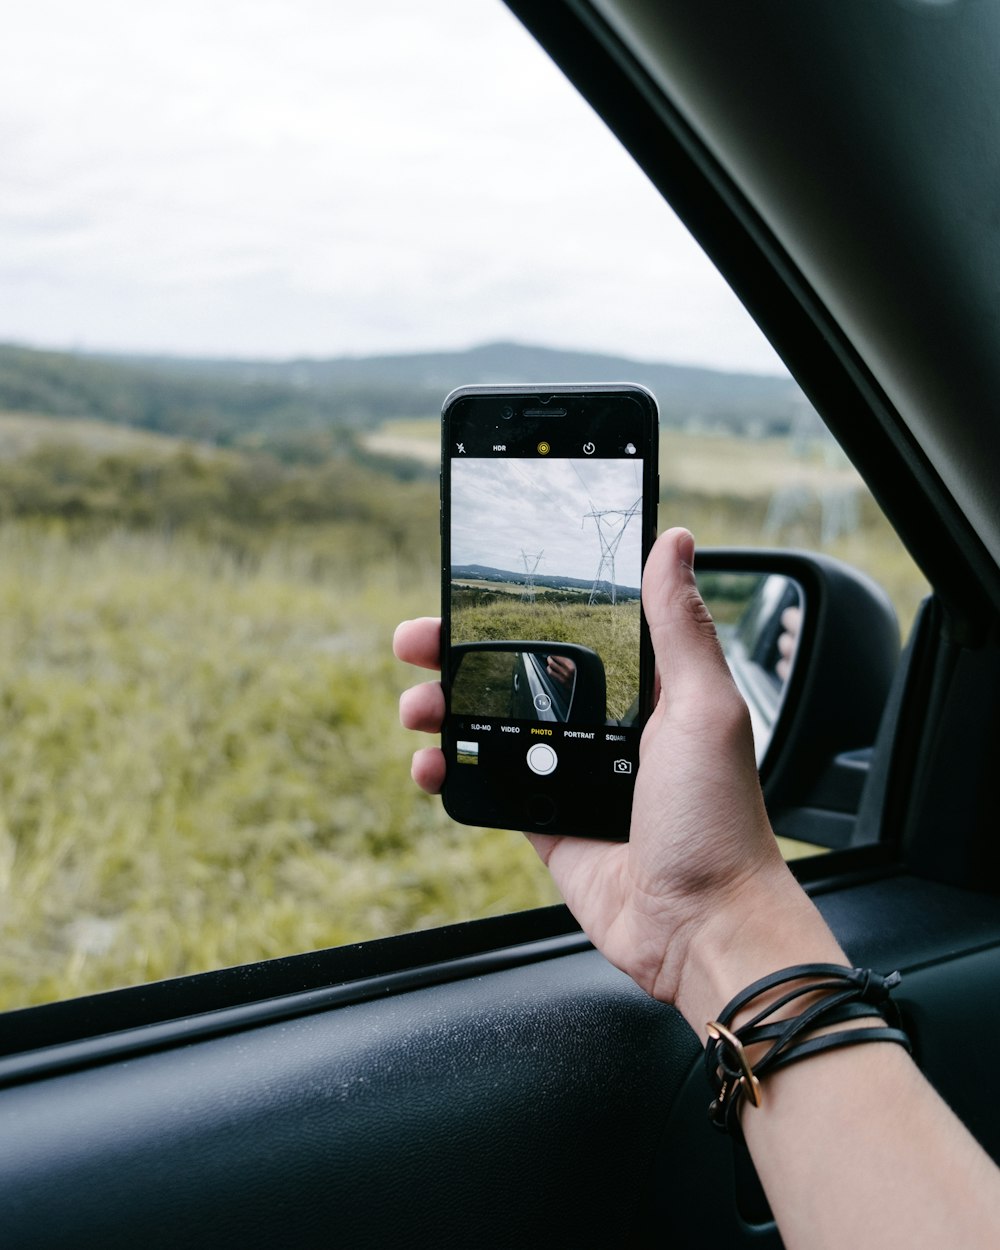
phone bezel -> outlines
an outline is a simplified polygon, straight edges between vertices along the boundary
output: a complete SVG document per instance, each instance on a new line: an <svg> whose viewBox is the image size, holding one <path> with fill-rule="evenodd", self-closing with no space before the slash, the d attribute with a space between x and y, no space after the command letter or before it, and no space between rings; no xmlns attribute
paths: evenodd
<svg viewBox="0 0 1000 1250"><path fill-rule="evenodd" d="M466 401L475 400L484 435L492 424L496 437L525 428L514 423L542 419L524 416L523 407L565 409L559 421L565 420L568 428L586 420L596 421L595 411L623 401L637 407L645 452L643 458L642 567L655 538L659 489L658 466L658 409L652 392L637 383L617 383L536 384L492 386L465 386L452 391L445 400L442 410L441 527L442 680L447 706L441 741L447 755L452 745L451 690L451 567L450 554L451 490L451 433L458 411L467 420ZM574 791L581 788L593 792L593 802L586 805L587 815L567 821L557 807L552 817L532 819L518 798L501 801L486 781L479 788L484 796L481 803L456 802L456 786L447 775L442 798L449 815L459 823L619 840L627 839L632 789L628 791L628 810L624 811L619 797L611 804L596 781L592 786L586 777L575 777ZM654 663L645 616L640 614L639 714L633 726L636 740L652 708ZM503 407L516 409L509 419L502 416ZM610 415L604 410L599 418L606 421ZM462 789L467 793L471 783L464 781Z"/></svg>

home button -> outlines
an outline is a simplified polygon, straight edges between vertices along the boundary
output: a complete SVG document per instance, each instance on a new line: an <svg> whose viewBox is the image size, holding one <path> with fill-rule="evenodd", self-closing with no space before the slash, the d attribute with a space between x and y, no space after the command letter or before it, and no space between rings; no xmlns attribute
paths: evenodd
<svg viewBox="0 0 1000 1250"><path fill-rule="evenodd" d="M529 823L533 826L544 826L550 824L556 815L556 806L553 800L547 795L533 795L527 800L526 811Z"/></svg>

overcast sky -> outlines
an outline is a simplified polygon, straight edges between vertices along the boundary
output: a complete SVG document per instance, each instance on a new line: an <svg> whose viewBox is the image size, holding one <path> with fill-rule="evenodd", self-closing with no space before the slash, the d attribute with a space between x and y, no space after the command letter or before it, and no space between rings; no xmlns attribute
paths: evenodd
<svg viewBox="0 0 1000 1250"><path fill-rule="evenodd" d="M766 341L629 159L498 0L381 0L368 6L334 0L33 0L5 7L0 87L0 338L41 345L269 357L459 348L498 338L767 372L783 371Z"/></svg>
<svg viewBox="0 0 1000 1250"><path fill-rule="evenodd" d="M476 563L505 570L522 571L522 550L532 556L544 553L537 565L538 574L593 579L600 563L602 548L594 519L587 516L591 511L627 510L641 497L641 465L633 460L452 458L452 564ZM615 556L615 582L620 586L639 587L641 571L641 516L637 514L625 526ZM623 530L623 516L613 512L600 520L608 544Z"/></svg>

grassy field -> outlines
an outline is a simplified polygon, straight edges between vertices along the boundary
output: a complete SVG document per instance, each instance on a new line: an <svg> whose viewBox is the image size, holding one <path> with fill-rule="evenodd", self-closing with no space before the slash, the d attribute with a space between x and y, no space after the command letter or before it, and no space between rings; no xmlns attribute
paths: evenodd
<svg viewBox="0 0 1000 1250"><path fill-rule="evenodd" d="M555 893L525 841L514 834L457 827L408 780L411 737L398 726L397 694L416 677L389 655L391 631L400 617L437 612L439 589L436 485L429 475L406 482L345 458L292 467L178 446L160 437L77 428L63 441L59 422L45 422L43 440L23 414L0 426L0 1009L556 901ZM906 626L924 585L870 500L859 496L855 527L824 541L822 504L809 482L847 489L855 478L843 464L792 454L786 445L666 433L664 437L662 524L686 523L703 544L819 546L870 572L890 593ZM634 636L635 604L590 615L589 635L568 614L576 608L538 596L539 632L614 652L616 629ZM459 613L466 637L511 637L502 605ZM608 699L620 716L636 681L627 671L614 691ZM774 499L792 488L803 491L799 505L775 520ZM415 423L437 456L436 422ZM397 457L415 432L390 429Z"/></svg>
<svg viewBox="0 0 1000 1250"><path fill-rule="evenodd" d="M390 634L399 617L433 610L433 559L417 582L411 562L385 558L360 570L349 555L351 535L331 529L323 536L330 551L344 550L340 577L332 568L320 579L292 541L276 541L251 563L199 538L117 532L80 541L58 526L0 525L0 1004L3 1008L556 901L554 891L526 842L508 833L457 827L408 780L408 759L414 744L398 724L396 698L411 676L390 657Z"/></svg>
<svg viewBox="0 0 1000 1250"><path fill-rule="evenodd" d="M455 713L491 717L512 717L512 677L514 670L514 657L506 653L479 652L465 656L451 691L451 708ZM479 762L460 750L457 759L462 763Z"/></svg>
<svg viewBox="0 0 1000 1250"><path fill-rule="evenodd" d="M84 448L91 452L110 454L138 452L147 457L172 456L177 452L178 440L170 436L96 420L80 419L69 420L32 413L0 412L0 460L12 460L51 445ZM212 456L216 451L207 445L199 445L201 455Z"/></svg>
<svg viewBox="0 0 1000 1250"><path fill-rule="evenodd" d="M523 582L504 582L479 579L464 578L456 581L452 584L464 588L484 591L494 594L506 594L521 599L525 589ZM536 598L540 598L557 596L564 599L575 593L561 588L555 588L536 584L533 588ZM589 592L576 592L584 598L589 597Z"/></svg>

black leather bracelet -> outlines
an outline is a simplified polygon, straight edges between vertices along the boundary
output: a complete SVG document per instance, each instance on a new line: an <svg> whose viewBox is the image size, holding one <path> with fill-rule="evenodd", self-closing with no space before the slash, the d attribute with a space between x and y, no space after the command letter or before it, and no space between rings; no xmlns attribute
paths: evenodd
<svg viewBox="0 0 1000 1250"><path fill-rule="evenodd" d="M761 1078L800 1060L838 1048L871 1042L891 1042L912 1050L889 992L901 982L899 972L884 975L868 970L829 964L802 964L785 969L756 981L727 1003L717 1020L708 1023L709 1040L705 1052L706 1071L714 1096L708 1112L712 1123L719 1129L741 1139L739 1111L745 1100L757 1108L762 1104ZM761 995L785 985L792 986L772 1000L737 1029L731 1028L736 1017ZM815 998L800 1014L773 1019L774 1015L806 995ZM861 1019L878 1020L878 1025L817 1034L818 1030ZM766 1050L750 1064L746 1048L769 1043Z"/></svg>

